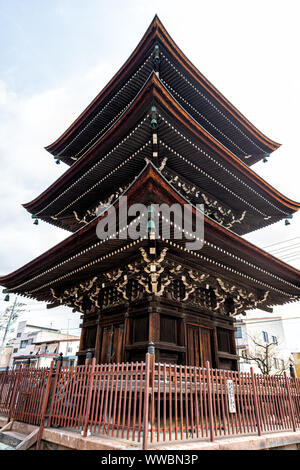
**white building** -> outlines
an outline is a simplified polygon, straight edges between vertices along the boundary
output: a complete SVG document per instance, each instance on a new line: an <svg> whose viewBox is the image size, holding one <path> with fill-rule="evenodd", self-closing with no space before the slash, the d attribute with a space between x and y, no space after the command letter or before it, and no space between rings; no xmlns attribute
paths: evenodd
<svg viewBox="0 0 300 470"><path fill-rule="evenodd" d="M10 362L13 349L13 340L9 340L5 346L1 348L0 349L0 370L4 370L8 367L9 367Z"/></svg>
<svg viewBox="0 0 300 470"><path fill-rule="evenodd" d="M249 372L252 366L255 373L263 373L258 365L257 361L249 360L249 357L256 357L260 360L266 361L266 346L269 345L269 361L271 368L271 374L280 374L284 369L289 376L289 364L293 362L292 354L287 346L284 331L283 322L281 317L265 318L241 318L237 319L235 324L236 330L235 335L236 341L237 353L240 357L239 364L240 371Z"/></svg>
<svg viewBox="0 0 300 470"><path fill-rule="evenodd" d="M77 361L77 357L76 352L78 351L80 338L70 336L66 339L60 339L38 342L35 343L36 349L34 354L37 359L37 367L49 367L54 356L62 354L63 358L63 366L72 366L76 365Z"/></svg>
<svg viewBox="0 0 300 470"><path fill-rule="evenodd" d="M16 336L13 343L13 349L10 362L11 367L17 366L21 364L26 364L30 363L31 367L44 367L49 366L54 356L62 352L64 356L70 355L76 358L76 345L78 346L79 338L76 336L63 334L57 329L42 327L29 324L25 321L23 321L18 324ZM59 344L63 340L67 340L62 342L62 346Z"/></svg>

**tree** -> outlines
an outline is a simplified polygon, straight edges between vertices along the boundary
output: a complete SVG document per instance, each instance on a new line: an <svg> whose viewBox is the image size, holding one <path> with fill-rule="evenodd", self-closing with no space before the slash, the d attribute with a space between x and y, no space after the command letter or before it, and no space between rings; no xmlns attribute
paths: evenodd
<svg viewBox="0 0 300 470"><path fill-rule="evenodd" d="M284 371L289 370L289 367L291 360L278 359L278 351L280 350L280 346L279 341L275 342L262 342L257 336L255 337L249 336L249 348L243 357L249 361L255 362L257 366L260 370L263 375L282 375Z"/></svg>
<svg viewBox="0 0 300 470"><path fill-rule="evenodd" d="M26 310L21 307L24 307L26 304L17 301L17 297L16 297L13 305L10 306L6 308L4 312L0 312L0 331L3 332L1 347L2 349L5 345L5 343L7 336L7 335L11 327L19 317L21 313L25 311Z"/></svg>

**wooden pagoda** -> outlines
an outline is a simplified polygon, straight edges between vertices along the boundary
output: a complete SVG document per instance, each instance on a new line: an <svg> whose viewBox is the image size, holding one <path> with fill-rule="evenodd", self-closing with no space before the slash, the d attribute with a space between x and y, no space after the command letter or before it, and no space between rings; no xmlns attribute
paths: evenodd
<svg viewBox="0 0 300 470"><path fill-rule="evenodd" d="M155 16L144 36L130 57L109 83L62 136L47 148L57 161L62 161L70 167L61 177L33 201L24 205L33 217L70 231L71 235L62 242L10 275L0 278L0 282L8 291L46 302L51 306L66 305L82 313L82 331L78 363L83 363L88 349L92 350L99 363L143 360L150 342L154 343L157 360L201 366L208 359L214 368L236 369L237 365L233 326L234 316L254 308L270 311L272 306L281 305L298 300L300 295L300 272L243 239L243 235L289 217L299 209L300 205L281 194L253 171L251 165L269 156L279 146L256 129L187 59ZM156 203L189 205L194 218L203 217L196 204L204 203L204 244L201 250L186 249L186 242L189 237L182 226L182 239L175 238L173 229L168 237L158 230L135 240L119 236L134 220L124 220L119 217L115 233L102 240L97 237L96 226L107 215L96 208L111 206L120 214L120 196L126 196L129 205L142 202L147 208Z"/></svg>

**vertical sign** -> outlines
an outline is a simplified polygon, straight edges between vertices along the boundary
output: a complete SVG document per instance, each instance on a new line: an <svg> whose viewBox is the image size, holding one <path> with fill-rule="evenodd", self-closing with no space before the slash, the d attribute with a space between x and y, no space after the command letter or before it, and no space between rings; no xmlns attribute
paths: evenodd
<svg viewBox="0 0 300 470"><path fill-rule="evenodd" d="M233 385L233 381L231 380L227 380L226 386L227 384L228 400L229 412L232 413L236 413L235 399Z"/></svg>

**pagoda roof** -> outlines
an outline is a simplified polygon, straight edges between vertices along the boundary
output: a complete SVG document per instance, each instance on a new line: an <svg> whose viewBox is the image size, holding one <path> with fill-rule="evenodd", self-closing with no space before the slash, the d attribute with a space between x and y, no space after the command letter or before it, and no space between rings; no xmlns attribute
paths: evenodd
<svg viewBox="0 0 300 470"><path fill-rule="evenodd" d="M98 239L96 233L96 225L105 215L101 214L88 224L54 247L13 273L0 278L0 284L6 287L11 292L49 302L54 302L49 289L56 286L64 288L92 277L127 262L137 256L139 248L146 245L149 240L142 238L133 241L111 236L102 241ZM165 239L161 237L157 240L159 246L169 248L171 254L181 261L187 260L200 270L210 270L226 279L230 279L240 285L245 285L263 292L270 291L270 294L264 306L283 304L300 299L300 272L292 267L226 229L205 215L204 220L204 247L198 251L188 250L185 246L185 240ZM188 203L182 196L164 177L158 169L149 162L138 177L123 194L127 196L129 206L137 201L146 204L158 202L165 202L170 205L178 202L181 206ZM121 221L121 225L117 226L117 233L126 226L127 221ZM200 212L194 207L189 205L195 216L200 216ZM120 199L113 204L118 213Z"/></svg>
<svg viewBox="0 0 300 470"><path fill-rule="evenodd" d="M249 210L251 214L240 228L242 234L281 220L299 209L300 204L284 196L265 181L203 128L179 103L153 72L131 104L98 141L70 168L55 182L39 196L23 206L31 213L46 221L70 230L77 230L79 226L74 220L73 211L82 211L88 208L100 198L109 195L114 186L123 184L124 180L131 181L143 167L145 158L150 158L152 153L151 146L152 131L150 127L150 110L153 103L157 106L159 117L159 145L161 157L168 156L167 166L214 195L223 202L238 209Z"/></svg>
<svg viewBox="0 0 300 470"><path fill-rule="evenodd" d="M160 76L164 84L203 127L250 166L281 146L267 137L243 116L197 69L188 59L175 43L166 30L156 15L138 45L129 58L101 92L96 97L65 132L53 143L45 148L52 154L56 156L69 165L84 155L85 151L130 104L136 93L141 87L153 69L153 50L155 44L160 46Z"/></svg>

